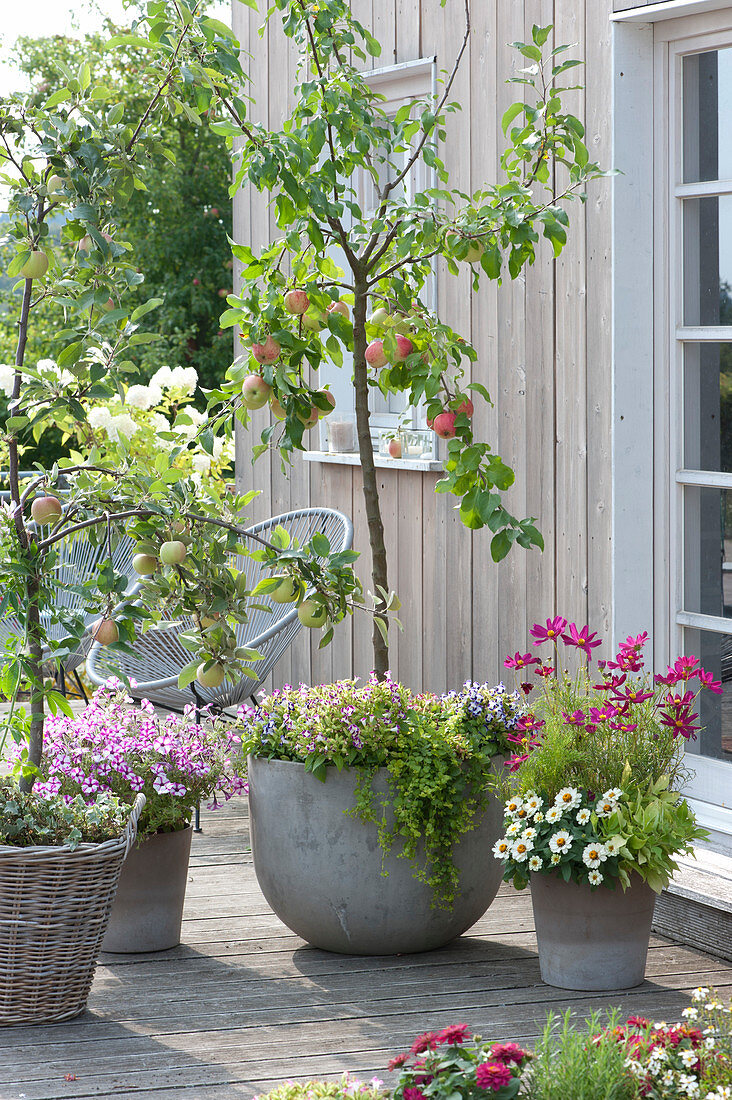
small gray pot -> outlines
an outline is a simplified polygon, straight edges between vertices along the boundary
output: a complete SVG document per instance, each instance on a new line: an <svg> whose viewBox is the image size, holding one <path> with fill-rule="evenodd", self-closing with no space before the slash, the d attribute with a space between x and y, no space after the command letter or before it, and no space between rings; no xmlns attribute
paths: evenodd
<svg viewBox="0 0 732 1100"><path fill-rule="evenodd" d="M532 901L538 945L541 978L548 985L574 990L597 991L632 988L644 980L646 959L656 894L639 876L633 876L630 887L624 892L619 883L612 889L601 886L593 890L589 885L566 882L555 873L534 873L530 875Z"/></svg>
<svg viewBox="0 0 732 1100"><path fill-rule="evenodd" d="M174 832L154 834L145 838L140 845L132 848L124 865L108 928L102 944L102 950L119 953L136 953L166 950L179 944L192 836L192 825Z"/></svg>
<svg viewBox="0 0 732 1100"><path fill-rule="evenodd" d="M248 766L251 837L255 871L262 890L273 911L290 929L315 947L346 954L381 955L420 952L441 947L470 928L486 911L500 887L502 867L490 852L502 828L502 807L493 796L477 827L462 837L454 856L461 878L452 909L431 908L432 890L414 877L412 862L397 856L398 845L383 861L388 877L382 876L382 855L376 827L346 813L355 806L358 769L328 769L325 783L315 778L301 763L249 757ZM380 769L372 784L376 791L388 793L387 769Z"/></svg>

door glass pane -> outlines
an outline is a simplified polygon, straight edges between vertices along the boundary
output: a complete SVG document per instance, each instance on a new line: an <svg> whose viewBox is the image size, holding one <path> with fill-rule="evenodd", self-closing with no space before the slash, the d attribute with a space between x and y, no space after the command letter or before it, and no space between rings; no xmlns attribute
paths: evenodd
<svg viewBox="0 0 732 1100"><path fill-rule="evenodd" d="M732 344L706 343L687 343L684 347L683 407L684 411L683 464L686 469L732 472Z"/></svg>
<svg viewBox="0 0 732 1100"><path fill-rule="evenodd" d="M724 490L686 486L684 490L684 609L691 612L732 618L732 490Z"/></svg>
<svg viewBox="0 0 732 1100"><path fill-rule="evenodd" d="M732 178L732 47L686 56L683 60L683 182L693 182Z"/></svg>
<svg viewBox="0 0 732 1100"><path fill-rule="evenodd" d="M722 695L703 690L696 701L702 730L699 739L700 752L705 756L732 761L732 636L690 629L684 631L685 637L685 651L698 657L702 666L722 683Z"/></svg>
<svg viewBox="0 0 732 1100"><path fill-rule="evenodd" d="M683 206L683 321L684 325L705 326L732 325L732 196L684 200Z"/></svg>

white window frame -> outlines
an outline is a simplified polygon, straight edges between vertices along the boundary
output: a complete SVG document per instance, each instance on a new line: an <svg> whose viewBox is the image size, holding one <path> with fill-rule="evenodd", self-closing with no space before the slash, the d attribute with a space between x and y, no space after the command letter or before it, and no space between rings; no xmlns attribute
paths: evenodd
<svg viewBox="0 0 732 1100"><path fill-rule="evenodd" d="M372 70L364 74L372 88L385 98L379 105L387 114L394 115L402 105L413 100L436 96L437 78L437 57L429 57ZM424 404L397 408L402 400L397 394L387 402L395 408L375 410L372 406L370 421L376 449L380 431L395 430L400 426L408 429L427 429ZM377 464L408 469L429 470L442 470L443 464L438 458L438 445L434 442L432 459L415 461L411 460L376 459ZM407 181L411 193L436 185L435 172L419 160ZM358 454L330 454L324 451L308 451L304 457L311 461L328 461L340 463L358 464ZM437 310L437 269L434 263L429 291L430 307ZM330 378L326 367L319 370L319 381L323 384L331 383L335 389L337 382L335 375ZM365 200L365 175L356 185L361 205ZM355 406L348 408L338 396L338 409L343 412L354 412ZM380 391L374 391L378 398Z"/></svg>
<svg viewBox="0 0 732 1100"><path fill-rule="evenodd" d="M613 20L613 165L624 172L613 184L613 495L613 635L616 642L652 623L652 660L658 668L682 651L684 627L694 627L732 634L732 621L688 612L683 607L683 551L679 519L685 483L730 488L732 476L682 469L683 452L679 450L683 340L732 338L732 331L677 326L682 297L678 281L682 198L732 192L732 185L679 184L681 122L679 74L682 56L732 44L732 10L728 4L683 0L616 14ZM686 791L701 823L712 831L712 843L732 853L732 763L700 756L698 744L690 743L688 761L694 775Z"/></svg>

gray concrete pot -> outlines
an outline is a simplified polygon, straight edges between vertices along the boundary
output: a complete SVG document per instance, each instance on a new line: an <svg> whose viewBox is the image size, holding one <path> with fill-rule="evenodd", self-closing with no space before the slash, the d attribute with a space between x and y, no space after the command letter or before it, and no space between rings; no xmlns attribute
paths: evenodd
<svg viewBox="0 0 732 1100"><path fill-rule="evenodd" d="M326 782L319 781L299 763L250 757L248 763L251 838L255 871L262 890L270 906L287 927L315 947L346 954L383 955L426 951L441 947L470 928L488 910L501 882L501 866L490 851L502 830L502 807L494 797L478 826L463 836L454 854L461 880L452 910L431 908L432 891L414 878L412 863L392 851L383 863L389 877L382 876L382 855L376 827L344 813L354 807L358 769L328 769ZM385 768L374 779L374 790L388 792Z"/></svg>
<svg viewBox="0 0 732 1100"><path fill-rule="evenodd" d="M547 984L566 989L597 991L632 988L644 980L647 953L656 894L639 876L634 876L628 889L624 893L619 884L613 889L603 887L593 890L587 884L567 883L556 874L535 873L530 876L532 901L538 944L541 979Z"/></svg>
<svg viewBox="0 0 732 1100"><path fill-rule="evenodd" d="M179 944L192 836L192 825L181 830L148 836L139 845L132 848L124 865L108 928L102 944L102 950L119 953L134 953L167 950Z"/></svg>

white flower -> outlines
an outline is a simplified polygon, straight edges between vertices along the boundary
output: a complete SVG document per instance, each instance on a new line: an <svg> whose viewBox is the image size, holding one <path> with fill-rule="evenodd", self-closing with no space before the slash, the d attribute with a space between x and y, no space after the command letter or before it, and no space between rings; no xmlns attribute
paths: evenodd
<svg viewBox="0 0 732 1100"><path fill-rule="evenodd" d="M708 1035L704 1040L704 1045L707 1050L711 1050L715 1048L716 1044L716 1038L712 1035Z"/></svg>
<svg viewBox="0 0 732 1100"><path fill-rule="evenodd" d="M192 395L195 390L198 382L198 376L195 368L191 367L186 368L178 366L173 369L171 373L170 388L175 388Z"/></svg>
<svg viewBox="0 0 732 1100"><path fill-rule="evenodd" d="M527 859L534 846L530 839L526 839L522 836L515 841L512 847L511 853L514 859L518 862L522 862Z"/></svg>
<svg viewBox="0 0 732 1100"><path fill-rule="evenodd" d="M524 799L524 804L530 816L532 816L542 809L543 805L543 799L534 792L529 792Z"/></svg>
<svg viewBox="0 0 732 1100"><path fill-rule="evenodd" d="M510 837L515 837L520 834L522 830L522 826L521 822L517 821L513 821L506 829L506 835Z"/></svg>
<svg viewBox="0 0 732 1100"><path fill-rule="evenodd" d="M602 797L598 799L595 807L595 811L599 817L604 818L611 816L617 808L617 800L609 798L604 794Z"/></svg>
<svg viewBox="0 0 732 1100"><path fill-rule="evenodd" d="M522 800L519 798L513 798L505 803L504 812L506 816L514 817L517 812L522 806Z"/></svg>
<svg viewBox="0 0 732 1100"><path fill-rule="evenodd" d="M501 838L493 845L492 852L495 858L501 859L507 858L510 853L511 846L507 838Z"/></svg>
<svg viewBox="0 0 732 1100"><path fill-rule="evenodd" d="M666 1021L655 1021L653 1024L653 1028L660 1031L664 1029L668 1026ZM660 1048L655 1048L658 1049ZM665 1058L665 1053L664 1056Z"/></svg>
<svg viewBox="0 0 732 1100"><path fill-rule="evenodd" d="M160 393L160 390L151 389L143 385L137 384L129 387L125 396L125 405L135 409L146 410L159 403L154 397L155 393Z"/></svg>
<svg viewBox="0 0 732 1100"><path fill-rule="evenodd" d="M193 453L192 460L192 464L194 471L200 474L209 473L211 462L210 456L202 452ZM518 825L518 829L520 829L520 825Z"/></svg>
<svg viewBox="0 0 732 1100"><path fill-rule="evenodd" d="M697 1080L694 1076L687 1074L680 1074L678 1080L678 1085L683 1092L689 1097L698 1097L699 1093L699 1086Z"/></svg>
<svg viewBox="0 0 732 1100"><path fill-rule="evenodd" d="M88 420L93 430L97 430L101 429L108 430L112 420L112 416L109 409L105 406L98 406L89 410L88 415Z"/></svg>
<svg viewBox="0 0 732 1100"><path fill-rule="evenodd" d="M669 1069L665 1071L661 1079L663 1084L669 1086L673 1085L675 1080L675 1075L674 1071Z"/></svg>
<svg viewBox="0 0 732 1100"><path fill-rule="evenodd" d="M708 1011L725 1011L725 1006L721 1002L717 1001L709 1001L705 1003L704 1008Z"/></svg>
<svg viewBox="0 0 732 1100"><path fill-rule="evenodd" d="M698 1019L699 1014L698 1009L692 1007L688 1007L682 1011L682 1016L687 1019L692 1020Z"/></svg>
<svg viewBox="0 0 732 1100"><path fill-rule="evenodd" d="M732 1100L732 1087L720 1085L718 1085L714 1091L708 1092L705 1100Z"/></svg>
<svg viewBox="0 0 732 1100"><path fill-rule="evenodd" d="M623 797L623 793L621 789L617 788L611 788L605 792L602 796L603 799L617 802Z"/></svg>
<svg viewBox="0 0 732 1100"><path fill-rule="evenodd" d="M543 861L540 856L533 855L529 860L529 867L531 871L540 871L543 866Z"/></svg>
<svg viewBox="0 0 732 1100"><path fill-rule="evenodd" d="M582 854L582 858L585 865L591 868L596 868L607 858L607 854L604 845L596 842L587 845L584 849Z"/></svg>
<svg viewBox="0 0 732 1100"><path fill-rule="evenodd" d="M522 838L532 840L534 840L536 836L536 830L532 827L528 827L524 829L522 834Z"/></svg>
<svg viewBox="0 0 732 1100"><path fill-rule="evenodd" d="M561 806L563 810L567 811L576 808L581 803L581 794L576 788L566 787L559 791L555 798L555 806Z"/></svg>
<svg viewBox="0 0 732 1100"><path fill-rule="evenodd" d="M534 814L533 819L536 824L543 822L545 820L545 816L542 811L538 811Z"/></svg>
<svg viewBox="0 0 732 1100"><path fill-rule="evenodd" d="M693 1050L684 1050L680 1052L680 1058L685 1068L690 1069L698 1062L698 1054Z"/></svg>
<svg viewBox="0 0 732 1100"><path fill-rule="evenodd" d="M615 837L604 842L605 850L608 856L616 855L623 845L623 839L620 837Z"/></svg>
<svg viewBox="0 0 732 1100"><path fill-rule="evenodd" d="M559 863L561 859L561 855L558 853L553 853L550 858L551 865L555 865Z"/></svg>
<svg viewBox="0 0 732 1100"><path fill-rule="evenodd" d="M577 811L576 820L578 824L583 825L587 823L590 819L591 813L589 809L584 807Z"/></svg>
<svg viewBox="0 0 732 1100"><path fill-rule="evenodd" d="M572 845L572 835L565 830L561 830L552 835L549 841L549 845L550 849L553 853L562 854L569 851Z"/></svg>
<svg viewBox="0 0 732 1100"><path fill-rule="evenodd" d="M235 447L233 439L226 439L217 435L213 442L213 458L215 462L232 461L234 457Z"/></svg>
<svg viewBox="0 0 732 1100"><path fill-rule="evenodd" d="M10 398L13 392L15 373L15 367L8 364L0 364L0 388L4 393L6 397Z"/></svg>
<svg viewBox="0 0 732 1100"><path fill-rule="evenodd" d="M594 886L599 885L604 881L604 877L599 871L595 870L590 870L588 877L590 884Z"/></svg>
<svg viewBox="0 0 732 1100"><path fill-rule="evenodd" d="M123 412L111 418L109 423L106 427L107 433L110 439L114 441L118 440L120 436L129 439L139 430L139 426L134 420L130 414Z"/></svg>
<svg viewBox="0 0 732 1100"><path fill-rule="evenodd" d="M49 357L38 361L36 369L37 369L39 373L50 373L56 376L60 376L60 371L57 362Z"/></svg>
<svg viewBox="0 0 732 1100"><path fill-rule="evenodd" d="M556 806L551 806L546 812L544 816L545 820L551 823L555 823L561 820L563 813L562 807Z"/></svg>
<svg viewBox="0 0 732 1100"><path fill-rule="evenodd" d="M691 994L692 1001L699 1002L703 1000L709 993L709 987L697 987Z"/></svg>
<svg viewBox="0 0 732 1100"><path fill-rule="evenodd" d="M152 376L151 383L155 384L160 390L168 390L172 385L172 377L173 373L170 367L166 365L159 368L157 372Z"/></svg>

